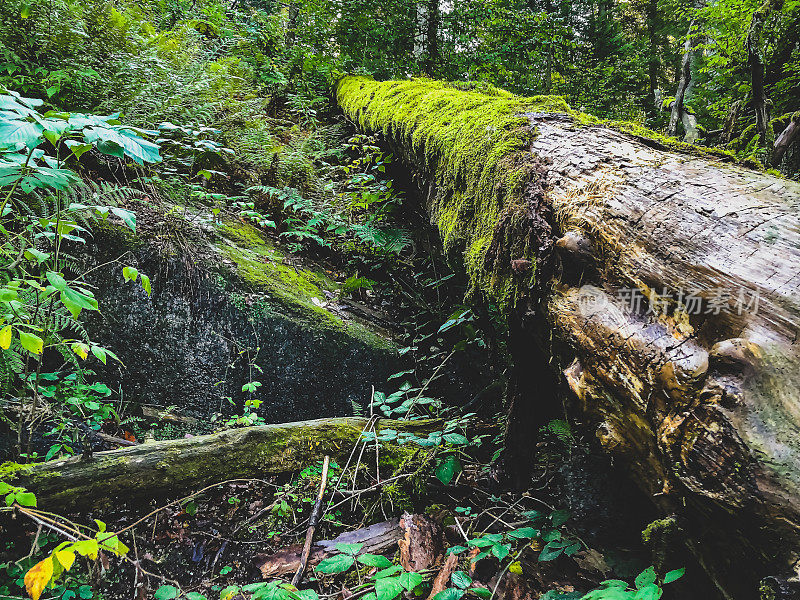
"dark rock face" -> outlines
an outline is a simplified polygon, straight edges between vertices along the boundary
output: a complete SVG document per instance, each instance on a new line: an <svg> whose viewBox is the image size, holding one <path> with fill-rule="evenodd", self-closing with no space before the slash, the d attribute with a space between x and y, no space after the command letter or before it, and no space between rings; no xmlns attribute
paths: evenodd
<svg viewBox="0 0 800 600"><path fill-rule="evenodd" d="M354 404L368 405L372 384L381 385L389 374L400 369L399 358L391 343L357 323L337 317L322 318L275 300L237 277L235 265L212 252L199 261L197 256L161 256L150 243L138 243L124 260L152 278L152 297L148 297L140 285L123 281L121 263L100 267L90 275L103 314L89 318L87 328L93 339L117 353L125 367L111 361L97 375L113 389L122 386L123 401L178 407L204 417L217 412L241 415L245 400L251 396L263 401L257 413L271 423L352 414ZM125 250L112 232L98 236L94 259L98 265L121 256ZM242 392L242 386L252 380L262 384L253 395Z"/></svg>

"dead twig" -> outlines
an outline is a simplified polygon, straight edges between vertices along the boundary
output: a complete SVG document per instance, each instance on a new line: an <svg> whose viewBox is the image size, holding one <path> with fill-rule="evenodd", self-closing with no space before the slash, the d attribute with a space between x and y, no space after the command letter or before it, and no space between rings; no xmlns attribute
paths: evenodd
<svg viewBox="0 0 800 600"><path fill-rule="evenodd" d="M327 481L330 458L327 454L324 458L320 486L317 498L312 512L310 517L309 524L299 566L291 582L293 586L297 586L303 576L310 553L315 531L322 512L322 507Z"/></svg>

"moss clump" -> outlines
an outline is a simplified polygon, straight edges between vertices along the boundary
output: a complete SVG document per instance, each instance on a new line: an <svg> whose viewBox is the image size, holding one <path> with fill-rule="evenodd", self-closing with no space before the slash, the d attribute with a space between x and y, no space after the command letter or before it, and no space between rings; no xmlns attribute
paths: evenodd
<svg viewBox="0 0 800 600"><path fill-rule="evenodd" d="M21 464L14 462L8 461L0 464L0 481L13 481L18 476L30 470L33 466Z"/></svg>
<svg viewBox="0 0 800 600"><path fill-rule="evenodd" d="M237 274L247 283L256 289L267 293L270 299L301 317L312 317L316 321L339 327L343 325L340 319L319 305L326 297L322 289L334 290L338 287L334 282L323 275L303 268L285 264L285 255L264 239L256 228L250 225L229 220L219 226L219 232L233 244L220 244L219 248L221 252L235 263Z"/></svg>
<svg viewBox="0 0 800 600"><path fill-rule="evenodd" d="M231 300L239 309L248 311L254 318L268 315L285 317L289 315L316 329L336 330L377 349L396 350L394 344L360 323L352 321L345 322L340 317L319 305L326 299L325 290L336 294L341 286L321 272L288 264L286 255L270 242L252 225L232 220L218 224L218 231L224 240L218 246L219 251L236 264L236 274L254 291L266 293L267 298L245 303L241 295L231 295Z"/></svg>
<svg viewBox="0 0 800 600"><path fill-rule="evenodd" d="M558 96L519 97L502 90L485 86L474 92L467 86L423 79L381 82L362 77L346 77L339 82L336 92L338 102L346 114L363 128L380 132L404 143L416 164L422 165L436 185L436 194L428 207L448 252L463 245L467 269L474 284L489 292L503 302L512 301L508 274L501 277L484 272L484 258L503 212L520 199L526 178L519 175L525 172L523 161L511 160L512 168L507 168L511 157L523 154L535 135L524 112L571 112L564 99ZM534 260L534 256L516 257Z"/></svg>

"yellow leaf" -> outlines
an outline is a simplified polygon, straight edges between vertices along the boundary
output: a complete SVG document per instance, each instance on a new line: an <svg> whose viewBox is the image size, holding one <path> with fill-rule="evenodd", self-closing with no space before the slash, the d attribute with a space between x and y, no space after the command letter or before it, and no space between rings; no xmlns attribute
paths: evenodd
<svg viewBox="0 0 800 600"><path fill-rule="evenodd" d="M65 571L69 570L73 564L75 560L75 555L74 551L64 550L54 552L54 555Z"/></svg>
<svg viewBox="0 0 800 600"><path fill-rule="evenodd" d="M88 355L89 348L86 344L78 342L74 342L71 347L72 351L81 358L85 360Z"/></svg>
<svg viewBox="0 0 800 600"><path fill-rule="evenodd" d="M521 574L523 571L521 564L519 561L515 561L510 564L508 569L510 573L517 574Z"/></svg>
<svg viewBox="0 0 800 600"><path fill-rule="evenodd" d="M0 348L4 349L8 349L10 346L12 335L12 329L11 325L9 325L0 330Z"/></svg>
<svg viewBox="0 0 800 600"><path fill-rule="evenodd" d="M48 557L35 565L25 575L24 580L27 592L33 600L39 600L44 589L51 579L53 572L53 567L52 558Z"/></svg>

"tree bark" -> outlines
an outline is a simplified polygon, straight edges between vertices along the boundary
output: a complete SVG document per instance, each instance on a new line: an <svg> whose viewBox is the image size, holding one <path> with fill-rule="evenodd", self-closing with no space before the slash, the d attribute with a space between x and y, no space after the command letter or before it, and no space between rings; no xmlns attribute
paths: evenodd
<svg viewBox="0 0 800 600"><path fill-rule="evenodd" d="M523 291L510 320L515 348L534 347L519 340L526 335L537 338L547 364L560 365L576 411L606 449L666 515L676 515L687 544L727 598L757 597L759 580L768 575L791 577L800 547L800 339L800 185L696 151L694 156L671 150L653 140L630 136L603 126L584 125L563 114L537 112L526 115L535 134L526 159L538 166L525 186L544 186L545 200L523 194L528 213L505 225L501 219L487 251L499 258L494 239L510 247L513 235L537 236L536 286ZM505 465L524 469L536 417L548 408L538 378L525 378L543 359L524 351L514 352L515 370L522 373L514 388L507 443L514 455ZM393 148L430 181L434 176L413 146L414 129L385 129ZM518 223L522 219L547 221L533 230ZM495 268L498 260L514 261L515 256L487 261L484 268Z"/></svg>
<svg viewBox="0 0 800 600"><path fill-rule="evenodd" d="M667 130L668 135L673 136L677 135L677 128L678 122L683 120L685 95L691 83L692 78L691 73L691 66L694 59L694 47L697 42L697 38L692 35L692 28L695 23L692 22L687 33L687 39L684 46L684 52L681 63L680 73L680 77L676 91L675 98L671 108L671 112Z"/></svg>
<svg viewBox="0 0 800 600"><path fill-rule="evenodd" d="M439 58L439 46L438 41L440 20L441 18L439 0L426 0L426 24L425 47L424 73L429 76L434 77Z"/></svg>
<svg viewBox="0 0 800 600"><path fill-rule="evenodd" d="M723 126L723 130L720 141L723 145L727 145L733 139L736 128L739 115L743 102L740 100L735 100L731 105L726 116L725 122Z"/></svg>
<svg viewBox="0 0 800 600"><path fill-rule="evenodd" d="M62 511L78 509L115 507L124 502L132 502L178 491L189 493L194 489L220 481L238 478L255 478L298 470L326 455L339 459L347 456L369 422L366 418L344 417L250 427L182 439L153 442L117 450L96 453L88 460L78 457L21 467L15 471L14 484L24 487L35 493L40 508ZM377 429L389 428L423 435L437 428L437 421L406 421L378 420Z"/></svg>
<svg viewBox="0 0 800 600"><path fill-rule="evenodd" d="M779 166L786 152L800 137L800 112L796 112L792 116L791 120L778 137L775 142L773 150L770 159L771 166L775 167Z"/></svg>

